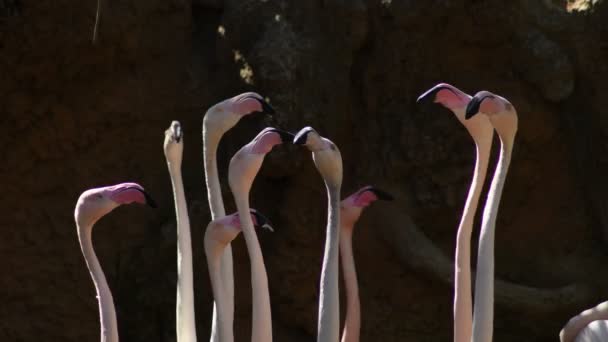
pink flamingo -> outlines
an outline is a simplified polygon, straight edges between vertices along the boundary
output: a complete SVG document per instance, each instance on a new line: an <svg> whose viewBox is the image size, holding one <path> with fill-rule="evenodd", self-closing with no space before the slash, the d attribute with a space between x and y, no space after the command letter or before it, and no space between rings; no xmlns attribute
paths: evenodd
<svg viewBox="0 0 608 342"><path fill-rule="evenodd" d="M477 270L475 289L473 328L473 342L492 342L493 329L494 277L494 245L496 220L501 197L510 163L514 141L518 126L518 117L514 106L504 98L487 91L481 91L476 94L468 104L465 113L465 118L469 119L480 112L488 116L490 121L500 138L501 148L499 159L488 194L484 209L478 249Z"/></svg>
<svg viewBox="0 0 608 342"><path fill-rule="evenodd" d="M419 97L417 103L432 98L434 103L438 103L451 110L459 121L467 130L475 142L476 148L476 161L474 173L457 233L455 259L454 305L453 309L454 315L454 342L470 342L472 335L472 300L471 277L471 238L477 207L486 176L492 144L494 130L486 115L478 115L466 121L465 116L465 110L472 97L457 88L445 83L440 83L430 89Z"/></svg>
<svg viewBox="0 0 608 342"><path fill-rule="evenodd" d="M215 301L217 305L217 309L219 325L219 337L221 341L226 342L234 340L232 331L224 331L220 329L230 328L223 323L225 319L226 307L226 296L224 289L221 285L220 262L220 258L227 245L236 238L241 231L241 221L238 213L236 213L217 219L210 222L205 232L204 244L210 278ZM251 217L254 227L260 227L273 231L267 219L254 209L250 209Z"/></svg>
<svg viewBox="0 0 608 342"><path fill-rule="evenodd" d="M96 290L99 303L101 338L101 342L119 342L116 313L112 294L92 244L92 230L95 223L104 216L120 205L136 202L156 207L155 203L139 184L133 183L123 183L115 185L90 189L82 193L77 202L74 212L80 246L86 263L91 275Z"/></svg>
<svg viewBox="0 0 608 342"><path fill-rule="evenodd" d="M339 328L340 324L339 309L339 292L338 275L339 269L338 264L340 213L340 191L343 173L341 154L337 146L330 140L321 136L312 127L305 127L298 132L294 139L294 144L306 146L311 152L316 167L324 180L328 196L328 214L324 255L321 276L318 322L317 342L335 342L339 340Z"/></svg>
<svg viewBox="0 0 608 342"><path fill-rule="evenodd" d="M354 226L358 220L364 208L368 206L373 202L377 200L393 200L393 197L387 193L370 186L365 186L342 201L340 207L341 223L339 247L347 301L345 322L341 342L358 342L360 338L360 327L361 317L359 295L356 270L352 246L352 238Z"/></svg>
<svg viewBox="0 0 608 342"><path fill-rule="evenodd" d="M251 341L256 342L272 342L272 323L267 274L260 245L254 230L253 223L249 214L249 195L252 184L263 162L265 156L275 145L291 141L292 134L273 128L265 128L252 141L244 146L232 157L229 167L229 184L232 191L241 221L242 229L250 258L252 291L252 334Z"/></svg>
<svg viewBox="0 0 608 342"><path fill-rule="evenodd" d="M181 170L183 151L183 133L179 121L173 121L170 127L165 132L165 137L163 147L164 152L167 162L173 190L176 211L177 233L177 272L178 276L177 283L176 308L176 329L177 341L184 342L196 342L197 338L196 333L193 282L193 273L191 240L190 225Z"/></svg>
<svg viewBox="0 0 608 342"><path fill-rule="evenodd" d="M237 124L243 116L258 112L273 114L274 110L258 93L247 92L218 103L208 109L204 117L202 130L203 142L205 176L208 198L212 220L225 216L225 210L222 197L217 164L217 151L220 140L225 133ZM230 244L225 248L220 264L221 277L227 300L226 308L226 319L225 324L229 326L230 331L232 331L234 312L234 282L232 252ZM217 320L216 307L214 302L210 342L219 342L217 334Z"/></svg>

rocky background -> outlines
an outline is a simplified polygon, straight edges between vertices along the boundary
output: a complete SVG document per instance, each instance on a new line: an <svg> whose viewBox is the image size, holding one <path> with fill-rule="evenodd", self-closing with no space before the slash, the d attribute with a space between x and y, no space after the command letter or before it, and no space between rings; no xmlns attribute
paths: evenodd
<svg viewBox="0 0 608 342"><path fill-rule="evenodd" d="M102 0L98 37L92 42L97 1L0 0L0 130L2 195L0 201L0 341L98 341L98 312L94 289L79 249L72 215L76 198L86 188L126 181L139 181L157 198L159 210L133 206L118 209L96 226L94 242L116 300L122 341L175 341L176 238L172 192L162 149L163 132L175 118L185 127L184 176L192 224L198 332L200 342L208 339L212 300L203 248L203 232L209 218L202 167L201 120L208 106L249 89L267 96L279 113L273 118L247 117L222 139L219 162L228 212L235 209L225 176L230 156L268 124L296 131L309 124L338 144L344 159L344 197L364 184L373 184L397 194L398 202L375 204L363 215L354 238L363 313L362 341L449 341L452 334L452 265L455 235L475 159L472 141L451 113L438 107L421 108L414 103L417 96L439 81L448 82L472 94L484 88L506 96L518 109L521 124L497 225L495 341L556 341L559 330L571 316L608 298L607 254L608 230L607 173L608 96L608 3L599 1L397 0L318 1L256 0ZM280 147L269 155L252 191L252 205L271 218L277 232L259 234L269 274L275 341L313 341L316 329L317 300L326 211L325 190L307 151L293 147ZM250 340L249 262L242 237L235 244L237 303L235 324L237 341Z"/></svg>

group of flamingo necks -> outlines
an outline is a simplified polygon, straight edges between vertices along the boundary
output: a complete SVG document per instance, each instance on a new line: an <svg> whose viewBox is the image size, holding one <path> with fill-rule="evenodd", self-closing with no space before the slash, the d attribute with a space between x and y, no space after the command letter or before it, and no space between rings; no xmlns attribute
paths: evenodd
<svg viewBox="0 0 608 342"><path fill-rule="evenodd" d="M358 342L360 338L361 314L352 240L353 229L364 209L376 200L394 200L390 194L372 186L366 186L340 201L343 174L341 153L335 144L310 127L305 127L295 134L276 128L266 128L234 155L229 163L228 182L238 211L226 216L221 190L216 156L221 137L245 116L258 112L273 116L274 110L264 98L256 93L248 92L220 102L209 108L203 118L202 129L205 179L211 218L204 235L204 247L214 301L211 327L210 342L234 342L234 281L231 243L242 231L250 260L252 293L251 342L272 342L272 322L267 273L255 228L274 230L265 216L250 207L249 194L254 180L267 154L277 145L286 144L301 145L311 151L313 161L324 182L328 198L326 237L320 279L317 334L317 342ZM457 233L454 263L454 314L453 337L455 342L490 342L493 338L494 284L494 235L499 205L509 166L518 124L516 109L507 99L487 91L481 91L471 96L451 85L441 82L418 97L417 103L438 103L451 111L473 138L477 150L473 176ZM134 202L156 207L155 203L141 185L130 182L90 189L81 194L74 210L79 243L96 290L99 304L101 342L119 342L118 327L112 294L92 245L92 227L99 219L120 205ZM177 259L176 334L177 342L193 342L197 341L194 302L192 252L190 226L181 169L184 141L182 127L178 121L173 121L165 133L163 148L167 163L175 202L177 229ZM561 342L608 341L608 301L571 318L559 334ZM500 137L500 154L486 199L479 236L474 299L471 281L471 239L476 211L487 173L494 132ZM339 258L341 262L347 304L343 330L340 338L339 281Z"/></svg>

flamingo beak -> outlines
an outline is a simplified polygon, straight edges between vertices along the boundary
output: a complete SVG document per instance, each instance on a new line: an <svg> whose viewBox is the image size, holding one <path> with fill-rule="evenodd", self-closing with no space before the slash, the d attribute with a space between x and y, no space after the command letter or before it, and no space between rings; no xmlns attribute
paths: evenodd
<svg viewBox="0 0 608 342"><path fill-rule="evenodd" d="M261 113L271 115L275 114L276 112L272 106L267 102L263 99L259 98L255 96L248 96L248 98L251 98L259 102L262 108L262 109Z"/></svg>
<svg viewBox="0 0 608 342"><path fill-rule="evenodd" d="M487 98L489 98L493 96L486 94L488 93L477 93L471 100L468 104L466 108L465 115L465 119L469 119L476 115L478 112L479 114L480 107L483 101Z"/></svg>
<svg viewBox="0 0 608 342"><path fill-rule="evenodd" d="M305 145L307 141L307 137L309 133L314 131L314 129L313 128L308 126L302 129L297 133L293 139L293 144L296 145Z"/></svg>
<svg viewBox="0 0 608 342"><path fill-rule="evenodd" d="M372 187L368 190L370 191L380 200L388 201L392 201L396 198L390 194L384 191L377 188Z"/></svg>
<svg viewBox="0 0 608 342"><path fill-rule="evenodd" d="M279 129L278 129L274 128L276 129L272 129L272 131L277 133L280 136L282 143L292 143L293 140L295 136L293 133Z"/></svg>
<svg viewBox="0 0 608 342"><path fill-rule="evenodd" d="M272 232L274 232L274 230L269 220L263 215L256 210L254 209L250 209L250 213L255 216L255 222L254 226L260 228L266 229Z"/></svg>

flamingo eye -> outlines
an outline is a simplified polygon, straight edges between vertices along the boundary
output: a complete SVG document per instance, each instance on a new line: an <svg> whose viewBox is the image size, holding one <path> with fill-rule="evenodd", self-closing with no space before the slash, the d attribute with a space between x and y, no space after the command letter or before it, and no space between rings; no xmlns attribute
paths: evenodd
<svg viewBox="0 0 608 342"><path fill-rule="evenodd" d="M98 199L102 199L103 197L103 195L101 194L97 194L96 197Z"/></svg>

